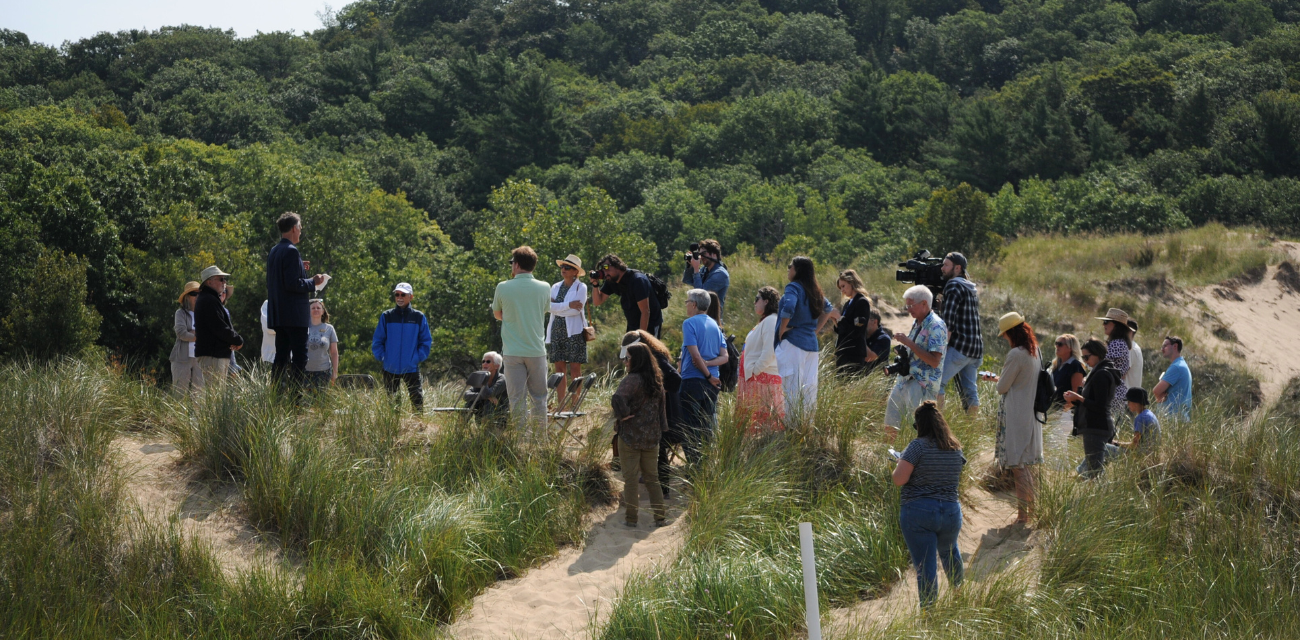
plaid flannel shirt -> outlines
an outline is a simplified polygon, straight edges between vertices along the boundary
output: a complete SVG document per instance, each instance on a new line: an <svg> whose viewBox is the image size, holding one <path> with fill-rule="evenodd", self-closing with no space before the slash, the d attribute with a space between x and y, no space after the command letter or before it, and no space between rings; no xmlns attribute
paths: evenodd
<svg viewBox="0 0 1300 640"><path fill-rule="evenodd" d="M963 277L951 278L946 284L943 291L942 318L947 326L949 333L948 346L966 356L978 360L982 358L983 348L979 312L979 300L975 285Z"/></svg>

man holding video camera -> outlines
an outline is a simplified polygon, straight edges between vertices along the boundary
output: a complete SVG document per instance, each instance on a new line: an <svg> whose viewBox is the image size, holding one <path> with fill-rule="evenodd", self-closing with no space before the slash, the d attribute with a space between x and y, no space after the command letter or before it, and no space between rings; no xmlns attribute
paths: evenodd
<svg viewBox="0 0 1300 640"><path fill-rule="evenodd" d="M942 318L932 311L933 293L925 286L915 285L904 292L904 308L915 321L909 334L896 333L893 338L903 346L896 349L899 355L894 364L886 368L887 373L899 376L888 398L884 423L890 439L898 432L903 415L910 415L924 400L934 400L939 392L945 354L948 347L948 330Z"/></svg>
<svg viewBox="0 0 1300 640"><path fill-rule="evenodd" d="M601 305L612 295L619 295L621 305L627 321L626 331L643 330L658 338L661 334L662 312L657 295L649 278L642 272L630 269L616 254L608 254L599 260L595 268L590 274L590 278L597 286L593 288L592 305Z"/></svg>
<svg viewBox="0 0 1300 640"><path fill-rule="evenodd" d="M683 279L684 284L716 293L720 301L719 318L723 317L722 312L725 308L726 296L730 285L729 273L721 258L722 249L720 243L714 239L707 239L690 245L690 250L685 255L687 266Z"/></svg>
<svg viewBox="0 0 1300 640"><path fill-rule="evenodd" d="M980 403L976 381L983 354L978 294L975 285L966 278L967 258L959 252L950 252L944 258L941 270L945 282L943 290L942 318L947 327L949 336L938 394L938 403L941 409L944 405L944 390L953 378L957 378L964 408L971 415L978 413Z"/></svg>

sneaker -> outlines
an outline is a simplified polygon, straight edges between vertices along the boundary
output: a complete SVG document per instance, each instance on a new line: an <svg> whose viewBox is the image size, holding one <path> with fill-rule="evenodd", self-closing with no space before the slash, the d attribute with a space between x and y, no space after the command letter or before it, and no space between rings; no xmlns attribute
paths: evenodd
<svg viewBox="0 0 1300 640"><path fill-rule="evenodd" d="M629 521L625 521L624 524L626 527L636 529L638 526L637 522Z"/></svg>

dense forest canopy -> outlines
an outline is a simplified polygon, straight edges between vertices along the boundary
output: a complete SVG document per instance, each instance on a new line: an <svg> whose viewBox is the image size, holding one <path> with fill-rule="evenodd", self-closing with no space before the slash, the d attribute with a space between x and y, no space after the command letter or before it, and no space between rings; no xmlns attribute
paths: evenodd
<svg viewBox="0 0 1300 640"><path fill-rule="evenodd" d="M801 252L835 265L887 263L916 248L994 252L1005 238L1028 232L1154 231L1218 221L1300 234L1300 0L1006 0L591 0L362 0L328 15L319 31L237 37L232 31L188 26L108 33L54 47L31 43L23 33L0 29L0 348L9 355L50 356L97 344L148 369L159 365L171 343L171 311L181 284L213 262L234 273L231 307L239 330L252 336L263 293L262 260L275 239L272 220L285 209L305 215L303 253L336 280L326 294L343 343L344 369L369 368L369 333L394 281L411 281L435 331L435 367L463 366L496 340L486 307L512 246L529 242L548 258L577 252L585 261L614 250L635 266L670 274L687 242L716 236L727 249L779 260ZM556 278L551 260L543 260L542 278Z"/></svg>

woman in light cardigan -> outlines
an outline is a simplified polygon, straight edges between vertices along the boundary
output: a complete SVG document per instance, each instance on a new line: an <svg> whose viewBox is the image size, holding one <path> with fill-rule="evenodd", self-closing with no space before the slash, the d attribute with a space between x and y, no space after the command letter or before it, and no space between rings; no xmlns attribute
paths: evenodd
<svg viewBox="0 0 1300 640"><path fill-rule="evenodd" d="M1001 396L995 452L998 465L1013 471L1018 508L1017 522L1027 524L1032 516L1035 496L1033 466L1043 463L1043 448L1042 429L1034 414L1034 402L1040 368L1038 343L1032 329L1018 312L1009 312L999 319L999 334L1006 339L1011 348L1005 358L1002 374L997 378L997 391Z"/></svg>
<svg viewBox="0 0 1300 640"><path fill-rule="evenodd" d="M178 300L179 307L174 316L174 332L176 337L170 359L174 391L181 395L200 389L204 386L204 377L194 353L195 339L193 306L200 286L199 282L187 282Z"/></svg>
<svg viewBox="0 0 1300 640"><path fill-rule="evenodd" d="M785 413L783 387L775 352L779 293L772 287L763 287L759 291L754 304L755 313L760 319L746 337L740 365L737 401L737 413L748 418L751 433L756 433L761 428L783 429Z"/></svg>
<svg viewBox="0 0 1300 640"><path fill-rule="evenodd" d="M563 280L553 285L550 294L550 309L551 317L547 327L545 340L549 358L555 365L557 373L566 374L567 378L556 389L557 409L564 404L568 384L581 375L581 365L587 362L587 349L583 330L585 326L584 307L587 294L587 286L577 279L586 273L581 266L581 260L575 255L571 254L564 259L555 261L561 270ZM557 322L557 318L562 318L564 322Z"/></svg>

